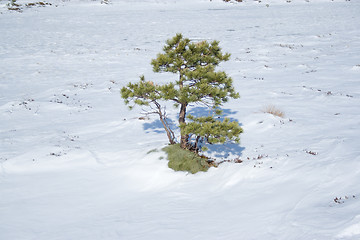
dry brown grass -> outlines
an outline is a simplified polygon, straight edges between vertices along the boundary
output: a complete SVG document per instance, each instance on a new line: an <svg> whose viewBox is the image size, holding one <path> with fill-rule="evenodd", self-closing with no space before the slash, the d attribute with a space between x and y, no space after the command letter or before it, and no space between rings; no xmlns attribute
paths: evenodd
<svg viewBox="0 0 360 240"><path fill-rule="evenodd" d="M282 118L286 117L285 116L284 112L277 108L276 106L272 105L269 105L265 106L262 110L262 112L271 114L275 116L277 116Z"/></svg>

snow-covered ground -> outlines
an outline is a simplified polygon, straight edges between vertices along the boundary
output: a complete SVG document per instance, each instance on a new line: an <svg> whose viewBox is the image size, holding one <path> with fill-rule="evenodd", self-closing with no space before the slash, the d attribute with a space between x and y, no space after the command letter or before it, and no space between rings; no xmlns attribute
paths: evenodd
<svg viewBox="0 0 360 240"><path fill-rule="evenodd" d="M246 1L237 4L202 0L113 0L109 6L96 1L52 1L52 6L24 8L22 12L8 11L4 0L0 3L0 240L95 239L206 239L303 240L360 239L360 2L356 0L292 0ZM119 89L144 74L149 81L162 82L177 79L174 75L153 73L150 62L162 49L164 42L179 32L194 40L219 40L223 50L232 54L231 60L220 66L234 79L234 84L241 97L224 105L226 115L240 122L244 129L240 145L230 145L212 150L207 153L220 159L240 157L244 163L225 163L206 172L193 175L168 169L165 155L160 149L167 144L167 138L155 116L141 121L141 108L129 111L120 97ZM284 119L263 113L262 109L272 104L285 113ZM169 114L176 120L177 109L167 108ZM192 112L202 112L198 107ZM18 1L23 5L29 1Z"/></svg>

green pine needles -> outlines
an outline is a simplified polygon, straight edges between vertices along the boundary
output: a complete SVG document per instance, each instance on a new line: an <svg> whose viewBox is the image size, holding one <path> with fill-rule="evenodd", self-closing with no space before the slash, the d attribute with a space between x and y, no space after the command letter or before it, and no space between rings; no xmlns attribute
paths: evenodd
<svg viewBox="0 0 360 240"><path fill-rule="evenodd" d="M215 69L221 62L228 61L230 57L229 53L222 54L218 41L213 41L210 43L206 41L196 42L191 42L188 38L184 38L181 34L177 34L176 36L168 40L161 53L151 62L154 72L170 72L178 75L178 80L161 85L157 85L150 81L146 81L144 76L141 76L139 82L134 84L130 83L121 89L121 95L125 102L131 108L135 105L145 106L149 109L148 113L157 114L167 134L168 138L170 144L176 144L176 139L175 134L168 123L165 109L161 104L162 101L169 101L173 102L175 107L179 108L178 122L180 127L180 148L187 149L197 152L201 149L202 143L223 143L227 141L239 141L239 135L243 132L238 123L227 118L220 120L221 111L219 107L231 98L236 99L240 97L233 87L232 80L224 71L215 71ZM187 107L190 105L202 105L207 107L212 111L210 116L195 117L187 114ZM190 122L186 122L187 118Z"/></svg>

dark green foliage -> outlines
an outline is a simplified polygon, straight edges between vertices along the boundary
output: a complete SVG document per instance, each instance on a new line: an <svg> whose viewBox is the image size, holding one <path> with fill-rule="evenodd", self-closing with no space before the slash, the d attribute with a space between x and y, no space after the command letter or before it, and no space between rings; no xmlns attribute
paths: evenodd
<svg viewBox="0 0 360 240"><path fill-rule="evenodd" d="M235 91L232 85L232 79L227 76L225 72L215 72L215 67L219 65L221 61L228 61L230 57L230 53L222 54L218 41L214 41L210 43L206 41L195 43L190 42L188 38L183 38L181 34L177 34L175 37L169 40L163 49L164 53L158 54L156 59L152 60L153 72L170 72L179 74L179 79L175 84L171 83L166 85L168 92L165 92L165 99L173 100L175 103L187 105L191 103L202 103L216 107L222 103L228 101L228 97L237 98L240 96Z"/></svg>
<svg viewBox="0 0 360 240"><path fill-rule="evenodd" d="M179 144L174 144L176 145L170 145L164 148L163 150L167 153L169 162L168 165L171 168L176 171L185 171L189 172L193 174L198 172L201 171L207 171L209 167L209 165L206 158L201 157L194 153L188 150L182 149Z"/></svg>
<svg viewBox="0 0 360 240"><path fill-rule="evenodd" d="M162 98L158 92L157 92L155 87L153 83L151 82L146 82L144 76L141 76L139 82L134 84L130 83L125 88L124 86L121 90L121 95L125 102L125 104L129 104L131 100L135 104L140 105L144 105L149 106L152 101L155 101ZM132 106L129 107L132 108Z"/></svg>
<svg viewBox="0 0 360 240"><path fill-rule="evenodd" d="M198 152L198 141L204 140L210 143L223 143L229 140L239 141L239 135L242 131L237 122L231 122L226 118L222 121L218 120L214 120L214 116L195 118L190 115L191 122L186 124L187 107L191 104L200 104L210 108L213 111L218 112L218 108L230 98L239 98L239 94L235 90L232 83L232 79L223 71L216 72L215 69L221 62L229 60L231 54L227 53L223 54L218 41L209 42L205 41L194 43L187 38L183 38L182 34L178 34L167 41L162 52L151 62L154 72L170 72L178 75L178 80L161 85L157 85L152 82L146 81L143 75L139 82L135 84L130 83L121 89L121 95L124 99L126 104L132 103L131 108L135 105L148 106L149 112L158 114L168 136L170 144L175 143L175 137L166 120L166 114L165 109L161 107L160 101L172 101L175 107L180 107L178 122L180 126L180 144L181 148L194 150ZM191 142L191 136L195 136L195 149L193 141Z"/></svg>
<svg viewBox="0 0 360 240"><path fill-rule="evenodd" d="M167 91L166 87L160 86L156 86L151 82L146 82L144 76L141 76L140 81L135 84L130 83L125 87L121 88L121 95L125 102L125 104L129 104L131 100L135 105L146 106L150 107L151 110L147 113L158 114L161 122L167 134L168 139L170 144L175 144L175 136L168 123L165 110L161 106L157 100L163 99L164 91ZM129 106L130 110L134 106Z"/></svg>
<svg viewBox="0 0 360 240"><path fill-rule="evenodd" d="M188 119L192 121L186 124L182 124L181 127L183 129L184 133L194 138L192 142L192 147L196 152L202 148L199 144L202 142L207 142L211 144L224 143L232 140L239 143L240 139L239 136L243 131L243 130L236 121L231 122L229 118L224 118L223 121L217 120L213 116L197 117L197 118L191 115L188 115ZM205 147L201 149L205 151L206 149Z"/></svg>

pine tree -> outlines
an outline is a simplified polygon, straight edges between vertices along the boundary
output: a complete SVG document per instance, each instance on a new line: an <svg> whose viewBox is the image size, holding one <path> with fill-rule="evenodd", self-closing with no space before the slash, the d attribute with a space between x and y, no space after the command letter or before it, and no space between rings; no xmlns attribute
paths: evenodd
<svg viewBox="0 0 360 240"><path fill-rule="evenodd" d="M160 100L165 101L172 101L176 107L180 107L178 122L180 126L180 146L185 149L190 149L199 150L199 141L201 140L210 143L223 143L227 140L233 140L237 141L242 130L237 122L232 122L226 118L222 122L214 119L215 115L221 114L220 106L231 98L239 98L239 94L235 90L232 84L232 79L223 71L216 72L215 69L221 62L229 60L230 54L221 52L218 41L212 41L211 43L204 41L193 43L187 38L183 38L182 34L178 34L167 41L162 52L151 62L154 72L170 72L178 75L178 80L162 85L157 85L148 81L142 76L139 83L134 84L130 83L121 89L121 94L124 99L126 104L135 103L133 104L147 106L151 109L149 113L157 113L167 133L170 144L175 143L175 139L174 134L166 120L166 113L160 104ZM210 116L196 118L189 115L191 122L186 124L187 108L191 104L200 104L209 107L214 113ZM191 142L192 136L195 136L195 142Z"/></svg>

